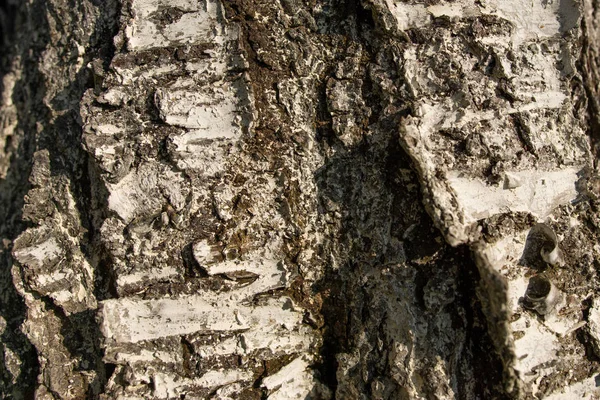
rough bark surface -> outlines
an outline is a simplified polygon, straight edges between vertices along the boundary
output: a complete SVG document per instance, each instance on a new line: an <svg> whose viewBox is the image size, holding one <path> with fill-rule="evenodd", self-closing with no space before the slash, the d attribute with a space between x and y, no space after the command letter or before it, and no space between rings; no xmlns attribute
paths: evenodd
<svg viewBox="0 0 600 400"><path fill-rule="evenodd" d="M600 5L597 0L398 1L394 0L7 0L0 2L2 61L0 124L0 294L0 394L6 398L75 399L362 399L597 398L600 349L599 217L600 183L595 163L600 135Z"/></svg>

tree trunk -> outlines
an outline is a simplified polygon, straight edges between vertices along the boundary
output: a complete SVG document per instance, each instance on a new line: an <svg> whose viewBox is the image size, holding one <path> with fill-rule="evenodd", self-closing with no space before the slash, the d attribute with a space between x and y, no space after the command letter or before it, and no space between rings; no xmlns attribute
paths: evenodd
<svg viewBox="0 0 600 400"><path fill-rule="evenodd" d="M600 182L596 162L600 139L600 4L597 0L400 1L396 0L1 0L2 54L0 130L0 233L2 237L0 323L0 393L7 398L72 399L388 399L595 398L600 352L600 217Z"/></svg>

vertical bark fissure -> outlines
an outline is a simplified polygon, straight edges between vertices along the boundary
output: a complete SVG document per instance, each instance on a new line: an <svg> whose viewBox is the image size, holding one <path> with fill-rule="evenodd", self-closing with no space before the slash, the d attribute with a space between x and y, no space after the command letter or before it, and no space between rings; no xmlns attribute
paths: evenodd
<svg viewBox="0 0 600 400"><path fill-rule="evenodd" d="M87 156L81 146L81 118L79 114L79 100L92 82L88 62L111 54L112 39L111 25L114 20L110 8L113 3L105 3L94 16L95 6L85 2L65 12L61 3L31 2L22 4L21 18L17 20L18 34L14 36L12 59L17 61L13 74L19 74L11 95L17 111L13 142L19 144L2 184L2 193L17 195L18 199L6 202L7 221L12 220L12 224L3 224L3 228L13 229L11 240L21 240L21 244L7 250L14 254L24 255L23 244L35 236L37 231L51 227L58 233L64 228L73 239L75 244L67 258L80 257L89 265L95 266L93 246L94 229L91 219L94 211L90 206L90 180L87 168ZM66 312L55 303L53 292L61 289L41 289L32 285L32 278L37 272L23 259L13 267L13 279L7 278L4 282L14 282L29 309L40 307L55 319L48 324L30 312L24 313L10 334L22 331L32 340L35 336L36 355L22 358L22 370L13 395L18 396L35 388L37 379L36 396L44 396L39 387L44 387L55 396L79 396L83 393L98 394L105 378L100 339L94 312L71 308ZM70 368L59 361L62 356L79 362L62 378L60 368ZM45 340L59 340L55 349L44 348ZM90 277L85 290L95 291L94 278ZM78 387L80 376L92 376L82 387ZM75 387L67 390L68 380L77 376ZM45 221L44 212L53 209L54 217ZM58 50L53 47L60 40L67 44ZM18 301L12 301L11 308L16 311ZM12 259L3 270L10 272ZM65 351L55 359L55 351ZM8 146L4 155L11 157ZM20 168L21 172L18 178L13 177Z"/></svg>
<svg viewBox="0 0 600 400"><path fill-rule="evenodd" d="M32 398L36 388L36 381L40 369L37 350L21 330L22 323L26 320L27 307L22 296L15 288L12 275L13 261L11 254L14 240L30 225L21 218L25 195L30 187L27 182L31 169L31 160L35 146L35 136L29 115L34 112L29 108L36 104L35 95L30 96L29 82L36 84L35 68L42 45L39 40L24 40L30 47L23 45L23 38L30 37L31 32L17 30L22 26L26 25L31 17L31 8L24 3L3 2L2 42L2 81L0 85L2 92L2 105L7 106L14 103L13 107L4 114L2 123L7 131L12 125L11 132L3 131L2 172L0 179L0 236L3 241L2 255L0 259L0 269L3 298L1 304L3 352L2 385L0 392L7 396Z"/></svg>
<svg viewBox="0 0 600 400"><path fill-rule="evenodd" d="M600 3L596 0L585 0L583 3L583 15L581 20L582 34L582 41L580 58L577 65L579 73L583 79L583 84L587 99L587 109L588 133L591 139L594 153L594 164L597 168L597 161L600 154L600 150L599 146L600 140L600 47L600 16L599 11Z"/></svg>

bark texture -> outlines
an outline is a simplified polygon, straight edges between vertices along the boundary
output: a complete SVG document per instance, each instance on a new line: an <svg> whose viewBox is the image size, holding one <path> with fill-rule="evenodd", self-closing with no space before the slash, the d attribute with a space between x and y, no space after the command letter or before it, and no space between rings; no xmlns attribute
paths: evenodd
<svg viewBox="0 0 600 400"><path fill-rule="evenodd" d="M362 399L595 398L600 356L599 206L600 184L595 162L600 138L600 5L597 0L398 1L394 0L6 0L0 3L3 45L0 121L0 286L0 393L7 398L74 399Z"/></svg>

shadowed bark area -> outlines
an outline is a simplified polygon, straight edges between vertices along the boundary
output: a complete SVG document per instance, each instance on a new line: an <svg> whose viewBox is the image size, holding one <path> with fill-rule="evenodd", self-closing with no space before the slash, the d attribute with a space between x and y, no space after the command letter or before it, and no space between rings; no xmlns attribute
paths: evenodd
<svg viewBox="0 0 600 400"><path fill-rule="evenodd" d="M91 75L85 63L111 56L112 36L108 19L115 19L108 2L104 11L91 4L79 4L70 10L67 4L47 2L10 2L3 3L3 49L2 112L3 140L1 192L2 234L4 245L2 272L4 318L6 322L3 332L5 377L3 392L7 397L43 398L45 386L54 397L98 395L105 380L95 312L84 311L65 314L43 291L24 298L22 280L30 280L25 287L36 286L23 270L14 267L14 240L24 232L30 232L34 227L68 229L71 237L79 237L73 250L81 257L93 258L93 229L90 224L92 210L89 205L90 189L86 155L81 146L81 119L78 111L80 98L91 82ZM64 370L91 377L79 392L66 389L70 384ZM77 42L83 43L88 53L74 57L73 50ZM95 291L93 284L84 290ZM40 338L37 330L48 338Z"/></svg>
<svg viewBox="0 0 600 400"><path fill-rule="evenodd" d="M600 48L598 44L600 40L600 4L595 0L590 0L583 3L582 24L583 37L581 57L579 66L587 96L588 102L589 134L592 140L593 147L597 159L598 151L598 143L600 136Z"/></svg>

